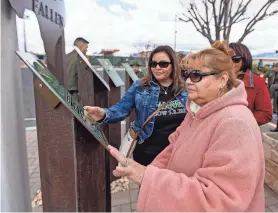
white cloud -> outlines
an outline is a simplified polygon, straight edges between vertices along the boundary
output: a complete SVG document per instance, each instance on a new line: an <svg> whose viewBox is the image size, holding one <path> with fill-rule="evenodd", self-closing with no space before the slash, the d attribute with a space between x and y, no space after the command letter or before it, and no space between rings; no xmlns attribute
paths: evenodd
<svg viewBox="0 0 278 213"><path fill-rule="evenodd" d="M116 48L121 49L119 53L124 55L138 51L134 46L134 43L150 41L157 44L166 44L174 46L175 14L181 14L183 10L177 0L120 0L120 2L134 6L129 9L123 9L122 5L114 3L105 8L100 6L96 0L81 0L77 2L76 0L66 0L66 17L67 17L65 30L66 46L66 52L71 51L73 42L76 37L82 36L90 41L89 49L89 53L98 52L105 48ZM255 27L256 31L246 37L244 43L248 45L253 53L268 52L272 52L278 48L278 42L277 37L278 33L277 24L277 17L272 17L260 23ZM177 23L177 50L187 50L191 49L195 50L208 47L209 45L208 41L197 32L191 23L186 23L179 21ZM44 52L39 30L36 19L32 13L29 20L26 20L27 44L28 50L41 53ZM231 41L235 41L239 38L245 27L244 23L236 25L232 30L231 37ZM22 49L23 45L23 33L22 20L18 20L18 31L20 48ZM259 0L253 0L250 11L247 12L252 15L258 8L263 1Z"/></svg>
<svg viewBox="0 0 278 213"><path fill-rule="evenodd" d="M114 4L110 6L109 5L109 10L113 13L124 13L125 12L121 6L119 5Z"/></svg>

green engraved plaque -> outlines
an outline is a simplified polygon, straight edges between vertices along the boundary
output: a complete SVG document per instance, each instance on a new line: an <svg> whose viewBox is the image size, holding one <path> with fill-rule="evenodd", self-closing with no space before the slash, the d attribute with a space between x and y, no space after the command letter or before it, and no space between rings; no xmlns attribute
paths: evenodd
<svg viewBox="0 0 278 213"><path fill-rule="evenodd" d="M130 77L133 81L133 82L139 80L138 76L135 74L131 66L127 63L122 63L122 65L126 71L128 73Z"/></svg>
<svg viewBox="0 0 278 213"><path fill-rule="evenodd" d="M109 60L110 59L97 59L106 72L113 82L116 87L119 87L124 85L124 83L120 77L117 72L114 68Z"/></svg>
<svg viewBox="0 0 278 213"><path fill-rule="evenodd" d="M87 118L84 115L84 111L83 106L81 106L75 98L61 85L56 78L48 69L35 55L28 53L16 51L17 54L20 58L30 69L43 84L58 98L61 102L82 124L107 150L109 144L101 128L99 123L95 122L93 123L89 122Z"/></svg>
<svg viewBox="0 0 278 213"><path fill-rule="evenodd" d="M85 55L81 52L79 48L75 46L73 46L76 51L78 54L87 65L91 70L98 78L104 85L108 90L109 91L110 91L110 87L109 86L106 82L97 72L91 64Z"/></svg>

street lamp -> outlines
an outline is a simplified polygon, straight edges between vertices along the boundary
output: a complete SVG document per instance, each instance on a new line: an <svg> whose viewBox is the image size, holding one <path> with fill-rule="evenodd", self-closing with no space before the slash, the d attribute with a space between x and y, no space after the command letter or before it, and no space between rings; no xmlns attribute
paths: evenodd
<svg viewBox="0 0 278 213"><path fill-rule="evenodd" d="M25 19L29 19L29 16L28 15L24 15L23 19L23 23L24 37L24 51L27 52L27 45L26 30L26 26Z"/></svg>
<svg viewBox="0 0 278 213"><path fill-rule="evenodd" d="M174 39L174 49L176 52L176 43L177 29L177 13L175 16L175 26Z"/></svg>

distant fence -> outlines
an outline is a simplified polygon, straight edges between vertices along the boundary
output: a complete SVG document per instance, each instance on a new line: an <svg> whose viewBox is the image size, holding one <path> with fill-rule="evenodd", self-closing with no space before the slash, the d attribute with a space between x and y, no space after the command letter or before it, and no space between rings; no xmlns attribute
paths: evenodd
<svg viewBox="0 0 278 213"><path fill-rule="evenodd" d="M145 66L145 63L143 59L138 57L130 57L112 56L89 56L89 59L91 63L93 66L100 65L97 59L101 58L104 59L109 59L111 62L113 66L118 66L116 67L122 66L121 63L126 63L131 64L135 61L141 65L141 66Z"/></svg>

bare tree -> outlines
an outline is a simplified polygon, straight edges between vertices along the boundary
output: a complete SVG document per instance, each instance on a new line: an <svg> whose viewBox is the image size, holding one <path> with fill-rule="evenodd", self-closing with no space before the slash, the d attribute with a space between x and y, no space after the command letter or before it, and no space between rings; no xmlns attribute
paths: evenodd
<svg viewBox="0 0 278 213"><path fill-rule="evenodd" d="M237 5L235 0L205 0L199 1L203 7L204 11L204 14L201 14L200 9L196 4L197 0L192 0L186 10L186 13L183 13L179 20L186 22L191 22L194 26L197 31L209 40L210 44L214 43L216 39L217 40L223 39L229 41L230 36L232 28L234 25L245 20L249 20L243 32L238 41L241 43L245 38L249 34L255 30L254 26L259 22L273 15L278 14L278 10L268 11L273 4L278 2L278 0L267 0L253 17L247 17L246 12L248 7L253 0L238 0ZM180 0L181 5L186 8L185 5L186 0ZM215 31L215 35L211 34L214 29Z"/></svg>
<svg viewBox="0 0 278 213"><path fill-rule="evenodd" d="M141 42L134 44L134 47L139 51L140 55L140 56L145 63L145 65L146 67L148 63L149 53L151 51L156 47L156 44L154 44L150 41L146 41L148 42Z"/></svg>

